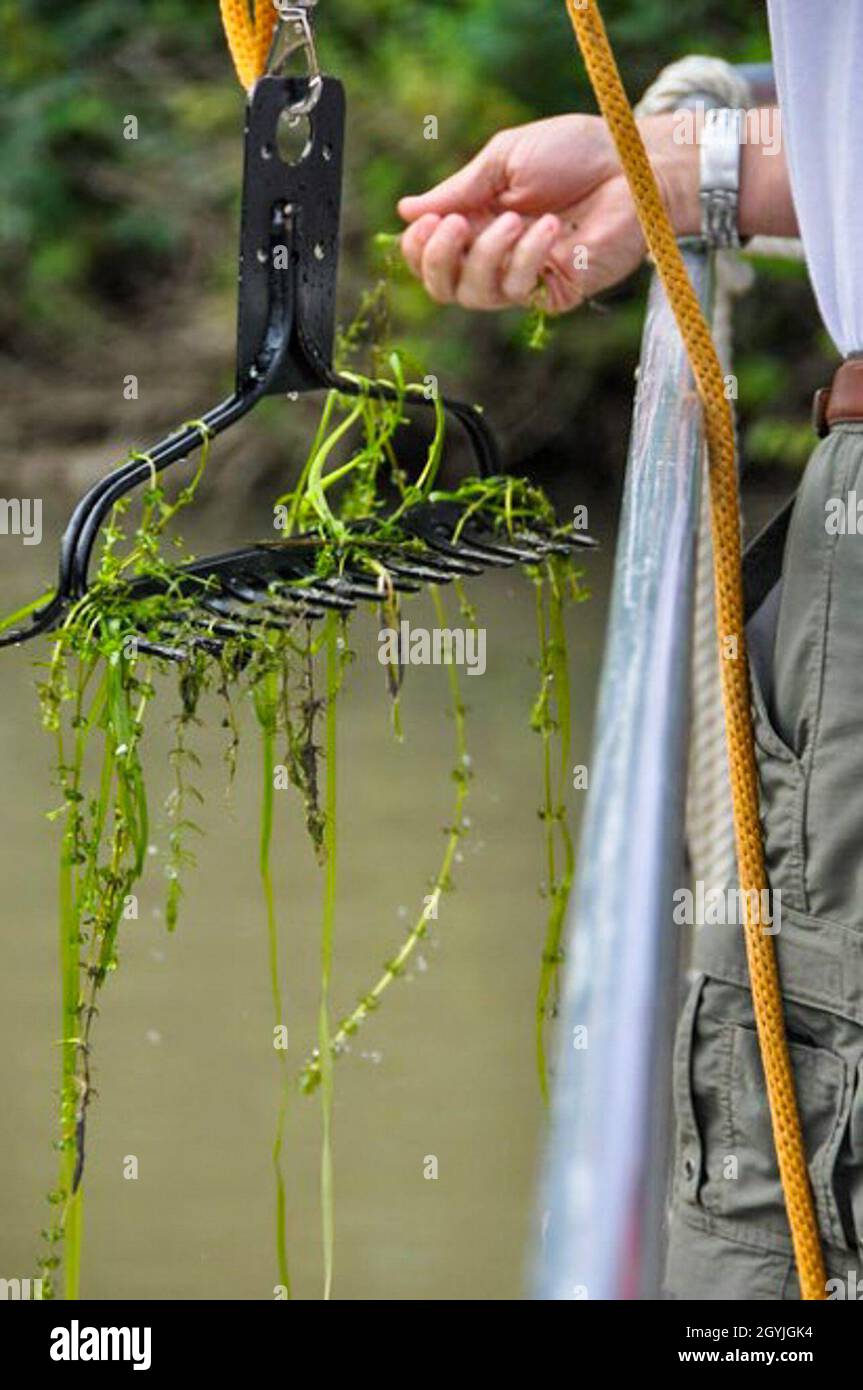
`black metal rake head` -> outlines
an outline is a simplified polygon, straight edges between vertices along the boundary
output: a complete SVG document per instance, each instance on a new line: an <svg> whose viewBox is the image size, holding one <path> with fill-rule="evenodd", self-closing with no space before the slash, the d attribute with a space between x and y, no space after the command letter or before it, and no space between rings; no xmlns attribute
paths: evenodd
<svg viewBox="0 0 863 1390"><path fill-rule="evenodd" d="M237 377L234 393L197 421L180 428L93 485L73 511L62 540L58 588L51 600L31 614L24 627L0 634L0 646L14 645L59 627L70 608L88 592L91 554L105 519L121 499L238 422L266 396L336 389L346 395L401 401L401 395L389 384L360 382L335 370L332 364L345 118L344 91L337 79L266 76L256 84L247 109L239 290ZM186 657L190 640L217 652L225 640L261 626L290 626L393 593L410 593L491 567L538 563L548 556L595 544L586 535L566 535L535 525L516 535L501 533L479 507L429 501L406 507L396 523L375 546L375 566L362 563L362 523L336 574L320 575L318 562L323 542L319 535L301 535L250 546L185 565L168 578L132 580L126 596L143 600L160 594L182 600L175 620L169 612L159 626L159 638L139 645L165 657ZM480 478L500 473L496 442L481 412L473 406L443 397L443 409L462 426L472 449ZM307 118L310 137L297 163L285 162L279 152L281 127ZM410 404L433 406L423 395L409 396Z"/></svg>
<svg viewBox="0 0 863 1390"><path fill-rule="evenodd" d="M588 537L535 529L518 531L512 538L484 523L461 502L435 501L411 505L402 516L397 537L374 542L374 569L363 567L362 526L358 527L349 545L347 563L334 574L320 575L315 568L323 543L318 536L302 534L279 541L257 543L179 568L170 588L174 596L192 601L192 625L201 631L190 639L188 610L175 620L166 617L159 642L139 642L139 649L170 657L187 656L189 641L211 650L253 627L292 628L300 621L314 621L334 612L348 614L361 602L377 604L420 592L426 584L441 585L482 574L486 569L539 564L553 555L564 556L595 543ZM164 593L164 582L149 578L131 583L129 596L143 600Z"/></svg>

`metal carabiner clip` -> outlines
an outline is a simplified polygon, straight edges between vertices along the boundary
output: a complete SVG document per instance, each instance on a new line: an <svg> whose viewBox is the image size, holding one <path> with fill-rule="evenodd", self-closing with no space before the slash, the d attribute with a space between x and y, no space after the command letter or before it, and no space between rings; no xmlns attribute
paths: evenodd
<svg viewBox="0 0 863 1390"><path fill-rule="evenodd" d="M316 106L321 94L322 78L310 12L318 0L273 0L281 21L276 30L268 64L268 75L295 75L287 72L294 54L301 51L305 57L305 76L308 83L306 95L298 102L291 105L289 109L293 116L308 115Z"/></svg>

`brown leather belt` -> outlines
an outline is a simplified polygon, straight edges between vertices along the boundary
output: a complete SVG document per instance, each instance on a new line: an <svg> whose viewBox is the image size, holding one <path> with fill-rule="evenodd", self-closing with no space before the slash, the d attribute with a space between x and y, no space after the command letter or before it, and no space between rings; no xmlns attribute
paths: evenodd
<svg viewBox="0 0 863 1390"><path fill-rule="evenodd" d="M829 387L819 389L815 394L813 402L813 427L820 437L825 437L835 425L842 423L863 423L863 355L854 355L843 362L837 370Z"/></svg>

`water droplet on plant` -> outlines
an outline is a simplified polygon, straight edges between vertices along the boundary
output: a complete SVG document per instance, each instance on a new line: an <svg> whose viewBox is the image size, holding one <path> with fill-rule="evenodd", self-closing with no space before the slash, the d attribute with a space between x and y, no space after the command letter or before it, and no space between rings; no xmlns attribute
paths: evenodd
<svg viewBox="0 0 863 1390"><path fill-rule="evenodd" d="M428 969L428 963L424 956L420 954L416 959L416 967L419 973L425 973Z"/></svg>
<svg viewBox="0 0 863 1390"><path fill-rule="evenodd" d="M367 1060L373 1065L379 1065L383 1059L383 1052L376 1050L373 1051L363 1052L359 1055L363 1060Z"/></svg>
<svg viewBox="0 0 863 1390"><path fill-rule="evenodd" d="M157 855L159 851L158 850L158 846L154 844L150 844L148 847L147 853L151 856Z"/></svg>
<svg viewBox="0 0 863 1390"><path fill-rule="evenodd" d="M153 1029L148 1029L145 1035L146 1041L152 1045L157 1045L161 1043L162 1039L161 1033L157 1030Z"/></svg>
<svg viewBox="0 0 863 1390"><path fill-rule="evenodd" d="M464 816L462 820L462 825L464 829L469 829L472 824L472 819L468 816Z"/></svg>
<svg viewBox="0 0 863 1390"><path fill-rule="evenodd" d="M472 766L472 758L470 754L466 753L462 755L462 763L464 767L469 768Z"/></svg>
<svg viewBox="0 0 863 1390"><path fill-rule="evenodd" d="M460 864L464 862L464 858L463 854L459 851L454 855L455 862Z"/></svg>

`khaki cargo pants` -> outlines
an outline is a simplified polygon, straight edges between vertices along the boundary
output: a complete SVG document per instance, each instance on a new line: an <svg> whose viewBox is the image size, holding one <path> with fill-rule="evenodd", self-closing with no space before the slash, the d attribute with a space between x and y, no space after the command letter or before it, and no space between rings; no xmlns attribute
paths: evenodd
<svg viewBox="0 0 863 1390"><path fill-rule="evenodd" d="M863 425L842 425L819 444L807 469L791 521L774 615L765 625L769 637L752 648L753 693L766 851L771 888L781 892L781 925L775 940L786 1004L786 1017L810 1173L828 1269L828 1297L863 1298ZM672 1298L778 1300L800 1298L773 1147L764 1082L749 995L742 927L706 925L697 930L695 977L679 1025L673 1070L677 1132L667 1291ZM828 531L827 517L838 518L839 535ZM833 498L845 501L844 520Z"/></svg>

